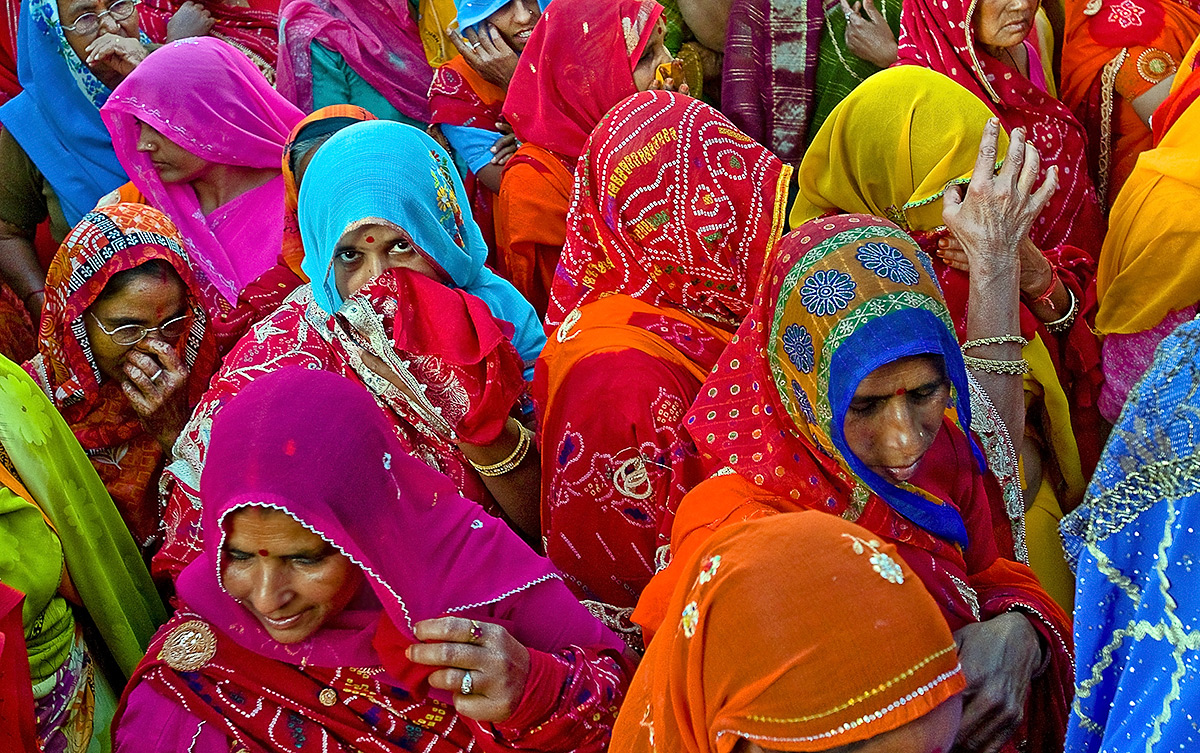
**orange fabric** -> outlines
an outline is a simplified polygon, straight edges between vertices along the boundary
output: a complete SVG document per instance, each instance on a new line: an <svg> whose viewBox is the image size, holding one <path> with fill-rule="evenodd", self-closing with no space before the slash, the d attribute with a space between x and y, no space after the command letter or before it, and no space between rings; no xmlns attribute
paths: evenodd
<svg viewBox="0 0 1200 753"><path fill-rule="evenodd" d="M659 749L687 753L728 753L742 737L774 750L815 752L866 740L918 719L966 688L951 633L935 602L893 547L862 527L823 512L810 511L728 526L689 559L670 603L668 624L648 649L624 703L609 749L615 753L648 753Z"/></svg>
<svg viewBox="0 0 1200 753"><path fill-rule="evenodd" d="M445 63L445 67L454 70L462 76L469 87L485 106L502 105L506 95L506 91L483 78L475 69L470 66L462 56L458 56Z"/></svg>
<svg viewBox="0 0 1200 753"><path fill-rule="evenodd" d="M552 152L526 142L522 145L506 165L496 206L496 226L499 268L498 273L510 281L534 307L540 317L544 317L547 311L550 289L565 239L565 226L573 185L573 175Z"/></svg>
<svg viewBox="0 0 1200 753"><path fill-rule="evenodd" d="M1105 2L1097 14L1085 15L1088 0L1067 0L1065 37L1062 55L1062 100L1076 115L1089 131L1090 162L1098 173L1107 165L1107 185L1099 185L1099 175L1093 175L1099 188L1107 190L1107 199L1110 206L1134 167L1139 154L1152 147L1151 130L1133 110L1132 101L1175 72L1182 57L1200 33L1200 14L1186 4L1172 0L1130 0L1142 12L1137 15L1138 23L1124 26L1116 19L1115 2ZM1113 69L1105 73L1111 62Z"/></svg>
<svg viewBox="0 0 1200 753"><path fill-rule="evenodd" d="M284 226L281 253L281 262L303 282L308 282L308 278L301 269L304 253L298 222L298 184L290 168L290 155L297 137L304 128L317 121L329 118L351 118L364 121L377 120L375 116L363 108L355 105L344 104L324 107L313 112L298 123L289 135L284 147L282 159L282 170L285 186L284 213Z"/></svg>

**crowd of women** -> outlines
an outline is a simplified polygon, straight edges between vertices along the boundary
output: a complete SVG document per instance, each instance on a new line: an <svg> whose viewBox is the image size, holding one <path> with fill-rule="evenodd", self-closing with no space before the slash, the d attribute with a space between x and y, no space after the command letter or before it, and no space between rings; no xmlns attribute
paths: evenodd
<svg viewBox="0 0 1200 753"><path fill-rule="evenodd" d="M1200 190L1200 6L1181 0L881 0L6 0L0 39L0 732L4 750L201 752L352 751L649 753L1181 751L1200 746L1188 709L1200 700L1192 537L1200 519L1200 274L1194 202Z"/></svg>

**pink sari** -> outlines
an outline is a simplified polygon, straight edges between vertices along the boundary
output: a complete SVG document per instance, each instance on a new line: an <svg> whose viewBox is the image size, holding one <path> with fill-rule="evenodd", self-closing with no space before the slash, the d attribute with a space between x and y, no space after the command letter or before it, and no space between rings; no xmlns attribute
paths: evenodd
<svg viewBox="0 0 1200 753"><path fill-rule="evenodd" d="M113 144L120 162L149 203L164 212L178 226L201 277L214 286L226 303L233 304L244 287L275 265L283 234L284 181L280 174L204 216L193 188L187 183L164 184L149 155L138 151L139 121L147 123L187 151L212 163L262 169L280 169L284 145L291 130L304 115L274 91L258 69L240 51L214 38L194 38L167 45L137 67L112 94L100 113L113 136ZM218 301L210 301L212 310L224 308Z"/></svg>

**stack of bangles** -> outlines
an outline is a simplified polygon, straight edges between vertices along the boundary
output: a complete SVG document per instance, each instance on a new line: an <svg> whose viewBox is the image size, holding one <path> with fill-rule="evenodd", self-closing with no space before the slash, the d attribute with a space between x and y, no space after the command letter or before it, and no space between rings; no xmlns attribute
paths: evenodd
<svg viewBox="0 0 1200 753"><path fill-rule="evenodd" d="M1008 343L1017 344L1023 347L1028 344L1027 340L1019 335L1001 335L997 336L966 341L962 346L964 364L968 367L978 371L997 374L1010 375L1023 375L1029 373L1030 367L1027 361L1023 358L1015 360L1005 360L978 358L967 355L966 351L974 348Z"/></svg>
<svg viewBox="0 0 1200 753"><path fill-rule="evenodd" d="M533 432L524 426L520 425L518 442L510 455L497 463L486 465L480 465L468 459L470 463L481 476L488 477L499 477L511 472L521 465L533 443Z"/></svg>

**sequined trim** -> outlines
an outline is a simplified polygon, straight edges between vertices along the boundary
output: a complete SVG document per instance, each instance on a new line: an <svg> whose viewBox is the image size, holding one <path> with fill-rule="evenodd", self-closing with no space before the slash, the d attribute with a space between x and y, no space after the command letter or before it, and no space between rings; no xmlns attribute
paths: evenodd
<svg viewBox="0 0 1200 753"><path fill-rule="evenodd" d="M1119 71L1129 56L1128 49L1122 49L1119 54L1105 65L1101 72L1100 109L1100 130L1098 166L1096 189L1101 206L1107 207L1107 193L1111 166L1112 134L1116 79Z"/></svg>

